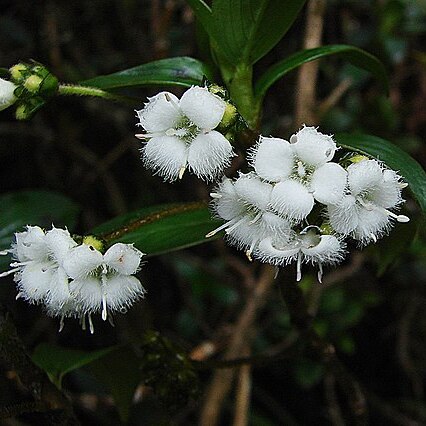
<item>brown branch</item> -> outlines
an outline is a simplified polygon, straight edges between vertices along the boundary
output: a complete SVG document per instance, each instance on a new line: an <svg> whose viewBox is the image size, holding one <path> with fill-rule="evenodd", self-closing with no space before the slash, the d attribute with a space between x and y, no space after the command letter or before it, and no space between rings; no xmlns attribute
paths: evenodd
<svg viewBox="0 0 426 426"><path fill-rule="evenodd" d="M275 269L269 265L263 265L261 274L257 284L249 295L245 305L235 325L224 359L232 359L237 357L252 338L250 332L258 310L264 305L268 293L274 281ZM231 387L235 373L235 369L223 369L215 372L212 380L207 390L205 399L200 418L200 425L205 426L212 426L218 424L221 409L223 402Z"/></svg>
<svg viewBox="0 0 426 426"><path fill-rule="evenodd" d="M297 128L303 123L310 125L314 124L318 121L314 112L316 100L316 95L315 91L316 87L319 62L315 61L302 65L299 70L296 89L295 112L294 127ZM304 44L305 49L315 48L321 45L321 41L323 28L323 18L325 10L326 0L310 0L307 9L306 26Z"/></svg>
<svg viewBox="0 0 426 426"><path fill-rule="evenodd" d="M250 398L251 394L251 364L247 364L240 367L239 372L236 391L236 395L235 410L234 417L233 426L244 426L248 425L249 419ZM247 356L249 353L249 346L243 351Z"/></svg>

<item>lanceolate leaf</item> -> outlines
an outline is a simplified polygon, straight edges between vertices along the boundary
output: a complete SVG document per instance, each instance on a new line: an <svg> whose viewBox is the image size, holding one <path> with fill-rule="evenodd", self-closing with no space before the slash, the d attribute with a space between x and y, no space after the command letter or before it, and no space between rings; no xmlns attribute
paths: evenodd
<svg viewBox="0 0 426 426"><path fill-rule="evenodd" d="M426 173L419 163L403 150L386 140L374 136L359 134L352 135L346 134L337 134L336 139L337 143L343 147L363 153L378 159L394 170L398 171L408 185L413 195L417 200L423 211L426 213Z"/></svg>
<svg viewBox="0 0 426 426"><path fill-rule="evenodd" d="M293 23L306 0L286 0L284 8L282 0L214 0L212 7L212 17L206 30L217 44L220 53L232 64L237 65L238 63L253 64L273 48L284 35ZM195 2L190 0L191 7Z"/></svg>
<svg viewBox="0 0 426 426"><path fill-rule="evenodd" d="M202 84L204 76L212 80L212 73L208 66L200 61L189 57L174 57L151 62L125 70L114 73L108 75L100 76L81 82L82 85L91 86L106 90L130 87L136 87L148 85L169 85L189 87L193 85L198 85Z"/></svg>
<svg viewBox="0 0 426 426"><path fill-rule="evenodd" d="M209 241L205 235L219 225L211 218L211 214L206 204L199 202L194 202L150 207L118 217L96 228L91 232L104 238L109 245L118 242L133 243L143 252L149 255L155 255L203 243Z"/></svg>
<svg viewBox="0 0 426 426"><path fill-rule="evenodd" d="M278 80L289 72L305 63L320 59L324 57L337 54L343 57L354 65L372 73L377 79L385 90L388 91L388 78L384 66L376 57L365 51L356 47L347 45L330 45L311 49L307 49L296 53L277 63L267 70L256 83L255 88L255 94L258 99L262 99L265 95L268 89Z"/></svg>

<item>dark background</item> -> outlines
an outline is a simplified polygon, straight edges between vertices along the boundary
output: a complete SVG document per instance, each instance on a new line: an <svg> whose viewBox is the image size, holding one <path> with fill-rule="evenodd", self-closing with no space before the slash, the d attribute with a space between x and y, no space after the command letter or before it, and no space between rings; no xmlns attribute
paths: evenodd
<svg viewBox="0 0 426 426"><path fill-rule="evenodd" d="M426 236L416 204L406 192L407 208L413 220L409 226L398 225L391 235L360 254L357 248L340 270L333 272L333 284L323 288L314 327L317 332L335 345L342 361L367 391L370 424L426 425L424 394L426 363ZM135 113L128 107L99 99L55 98L29 122L16 122L13 107L0 113L0 180L2 193L27 189L46 189L62 193L78 203L81 210L75 232L84 233L108 219L136 208L166 202L208 199L208 188L189 175L180 183L166 184L143 168L135 135ZM62 82L75 82L169 56L204 57L197 46L194 16L184 1L108 0L31 2L27 0L2 1L0 20L0 66L9 67L22 60L34 59L46 65ZM341 81L351 78L351 85L339 101L320 119L322 132L359 131L389 139L425 165L426 101L426 4L421 1L328 1L324 22L323 44L345 43L364 48L382 60L390 76L391 91L388 98L370 76L334 57L321 62L317 90L319 100L325 99ZM41 342L56 343L67 347L93 350L139 337L147 330L156 329L188 351L204 340L219 340L236 316L243 289L225 260L231 256L243 261L242 255L218 242L151 259L139 275L148 291L148 297L124 315L117 316L115 329L97 319L94 337L84 332L71 320L60 335L57 322L43 315L40 309L15 300L13 280L1 280L1 302L10 310L19 334L30 351ZM250 425L298 424L303 425L337 424L330 412L337 403L346 414L345 398L335 390L321 363L299 357L284 361L275 361L254 370ZM82 424L118 424L118 415L105 389L84 369L68 375L64 385ZM266 98L263 123L264 133L287 138L292 132L296 77L295 71L276 84ZM273 296L258 319L254 350L259 352L286 341L290 335L289 318L277 284ZM157 398L151 396L133 406L129 424L196 424L200 398L166 415ZM256 76L278 60L302 48L304 19L303 12L283 41L255 66ZM7 366L0 366L0 405L7 405L27 398ZM43 419L32 413L3 420L5 424L42 424ZM307 270L301 287L314 302L317 284ZM159 88L139 89L140 105ZM225 405L224 425L232 418L232 400ZM281 273L282 280L294 278L292 268ZM208 371L200 375L201 391L208 380ZM344 413L344 425L353 423Z"/></svg>

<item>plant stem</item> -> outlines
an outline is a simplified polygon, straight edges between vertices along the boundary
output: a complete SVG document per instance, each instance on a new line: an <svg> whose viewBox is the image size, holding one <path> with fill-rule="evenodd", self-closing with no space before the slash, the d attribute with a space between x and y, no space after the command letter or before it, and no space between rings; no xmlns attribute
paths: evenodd
<svg viewBox="0 0 426 426"><path fill-rule="evenodd" d="M230 93L231 99L235 104L239 112L249 125L250 129L256 131L260 125L260 104L255 98L253 90L253 66L242 63L239 64L235 67L229 64L225 60L220 60L220 66L223 79Z"/></svg>
<svg viewBox="0 0 426 426"><path fill-rule="evenodd" d="M133 98L105 91L101 89L93 87L87 86L76 85L66 84L60 84L58 90L58 95L71 96L83 96L98 97L110 100L128 103L130 102L134 102Z"/></svg>

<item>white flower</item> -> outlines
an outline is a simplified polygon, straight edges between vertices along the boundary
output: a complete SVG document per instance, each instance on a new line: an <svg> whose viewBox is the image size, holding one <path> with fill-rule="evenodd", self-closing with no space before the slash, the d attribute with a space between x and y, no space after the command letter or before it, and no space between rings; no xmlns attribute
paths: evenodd
<svg viewBox="0 0 426 426"><path fill-rule="evenodd" d="M16 241L9 251L15 261L11 263L12 269L0 275L0 277L14 273L19 293L16 298L22 297L30 303L44 303L48 309L57 312L68 302L71 296L68 290L68 279L62 267L62 263L70 248L77 245L66 230L54 228L46 233L38 226L28 226L26 231L15 234Z"/></svg>
<svg viewBox="0 0 426 426"><path fill-rule="evenodd" d="M347 173L339 164L329 162L333 157L337 147L331 136L325 135L319 132L313 127L304 127L290 138L290 143L282 139L261 137L258 144L251 153L251 163L258 175L269 182L275 183L271 196L271 208L280 215L284 215L290 220L297 223L306 218L313 208L316 201L327 204L339 202L343 197L346 185Z"/></svg>
<svg viewBox="0 0 426 426"><path fill-rule="evenodd" d="M104 255L91 246L83 244L72 249L64 262L64 268L71 280L70 288L75 298L78 309L83 317L87 314L90 322L90 314L101 311L103 320L107 320L107 313L125 309L145 294L145 290L138 279L132 276L138 270L143 253L131 245L118 243L110 247Z"/></svg>
<svg viewBox="0 0 426 426"><path fill-rule="evenodd" d="M14 92L17 87L15 84L9 81L0 78L0 111L7 108L8 107L15 103L16 99Z"/></svg>
<svg viewBox="0 0 426 426"><path fill-rule="evenodd" d="M278 233L283 235L290 232L290 226L287 220L267 210L269 204L272 187L271 185L263 181L253 173L241 174L239 178L234 182L229 179L225 178L215 191L211 195L213 198L213 208L217 216L227 222L205 236L209 237L224 229L227 235L229 242L239 248L246 250L246 254L251 260L251 254L259 242L264 238L269 235Z"/></svg>
<svg viewBox="0 0 426 426"><path fill-rule="evenodd" d="M135 136L139 138L148 140L142 149L144 165L162 176L165 180L172 181L182 177L184 172L187 167L202 179L213 180L228 166L234 153L231 144L223 135L214 129L219 125L225 112L226 102L203 87L193 86L184 93L180 100L170 92L162 92L151 98L142 110L136 111L141 125L147 133Z"/></svg>
<svg viewBox="0 0 426 426"><path fill-rule="evenodd" d="M293 261L297 261L297 281L300 281L302 276L301 269L302 263L306 263L317 264L319 269L318 274L318 281L322 283L323 267L324 264L336 264L343 260L345 251L343 243L334 235L320 235L318 226L309 226L300 232L294 232L286 238L282 238L272 235L262 240L259 244L254 256L263 262L270 263L277 266L287 265Z"/></svg>
<svg viewBox="0 0 426 426"><path fill-rule="evenodd" d="M65 317L79 317L84 329L87 314L91 333L94 332L91 314L102 310L102 318L106 320L108 311L123 310L144 295L145 291L138 279L132 276L139 268L142 253L131 245L118 243L109 248L104 255L93 247L85 244L78 245L67 230L55 228L45 232L39 226L27 226L26 231L15 234L15 241L10 249L0 252L1 255L12 254L13 261L10 265L12 269L0 275L0 278L13 273L19 292L17 298L21 297L30 303L42 304L48 315L60 317L60 331L62 330Z"/></svg>
<svg viewBox="0 0 426 426"><path fill-rule="evenodd" d="M348 176L348 192L339 203L328 205L328 212L330 223L335 231L343 235L350 235L363 244L376 240L388 232L392 225L392 219L401 222L409 222L408 216L394 214L391 210L397 208L403 201L400 190L407 185L401 182L401 177L392 170L386 169L376 160L365 160L351 165L347 168Z"/></svg>

